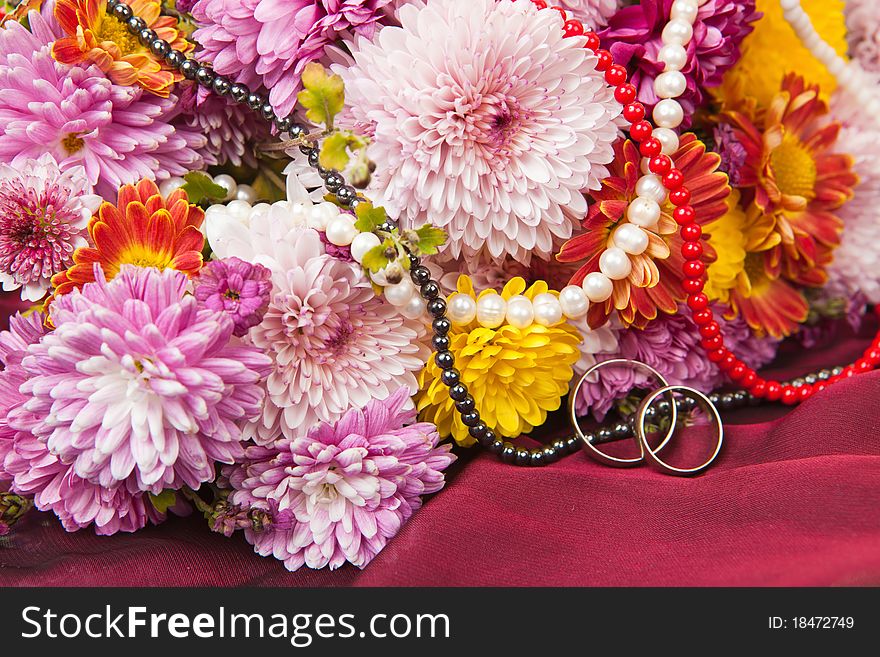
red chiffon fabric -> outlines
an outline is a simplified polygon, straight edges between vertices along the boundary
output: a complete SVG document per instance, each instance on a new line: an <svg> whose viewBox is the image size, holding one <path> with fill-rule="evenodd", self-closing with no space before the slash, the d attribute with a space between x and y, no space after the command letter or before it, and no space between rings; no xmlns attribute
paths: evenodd
<svg viewBox="0 0 880 657"><path fill-rule="evenodd" d="M0 541L0 584L17 586L114 585L238 586L589 585L880 585L880 371L841 382L786 414L779 406L742 409L727 422L725 449L709 472L695 479L671 478L645 468L623 471L603 467L579 453L541 470L506 466L489 454L474 452L455 465L447 487L427 503L364 571L346 566L339 570L286 572L280 562L256 556L240 536L229 540L208 531L200 517L178 518L131 536L98 537L86 531L68 535L49 514L35 514ZM774 374L786 376L851 361L866 344L865 335L842 338L831 348L790 353ZM705 427L689 429L683 442L685 450L696 449Z"/></svg>

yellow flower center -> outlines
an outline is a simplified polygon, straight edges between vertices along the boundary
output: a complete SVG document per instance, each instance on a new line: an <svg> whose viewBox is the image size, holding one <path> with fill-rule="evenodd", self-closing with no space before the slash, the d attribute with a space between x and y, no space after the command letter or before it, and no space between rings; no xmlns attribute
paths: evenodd
<svg viewBox="0 0 880 657"><path fill-rule="evenodd" d="M108 278L115 277L119 270L119 266L123 264L131 264L139 267L148 268L155 268L162 270L170 267L171 263L170 254L150 250L141 245L134 245L123 251L117 261L116 266L110 267L110 271L107 274Z"/></svg>
<svg viewBox="0 0 880 657"><path fill-rule="evenodd" d="M145 50L136 37L129 32L126 25L112 17L105 16L101 19L96 32L96 36L102 41L109 41L114 43L119 49L122 57L136 53L142 52Z"/></svg>
<svg viewBox="0 0 880 657"><path fill-rule="evenodd" d="M800 196L812 201L815 196L815 189L817 174L816 164L811 153L797 137L787 133L783 138L782 143L770 154L770 167L773 173L777 186L783 194L790 196Z"/></svg>
<svg viewBox="0 0 880 657"><path fill-rule="evenodd" d="M71 133L62 138L62 145L68 155L72 155L80 151L84 147L85 143L83 139L79 135L82 133Z"/></svg>

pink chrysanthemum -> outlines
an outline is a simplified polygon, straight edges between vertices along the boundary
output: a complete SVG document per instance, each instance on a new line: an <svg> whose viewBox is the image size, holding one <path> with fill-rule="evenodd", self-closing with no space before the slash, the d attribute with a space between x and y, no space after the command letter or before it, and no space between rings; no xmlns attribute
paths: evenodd
<svg viewBox="0 0 880 657"><path fill-rule="evenodd" d="M381 10L390 0L200 0L192 8L192 15L201 26L192 36L202 47L200 57L212 63L215 70L255 89L262 88L270 89L269 100L280 115L286 116L292 112L301 86L300 76L306 64L321 57L327 45L350 31L372 36L376 21L385 16Z"/></svg>
<svg viewBox="0 0 880 657"><path fill-rule="evenodd" d="M414 393L418 388L415 373L422 369L430 353L423 343L424 325L419 321L404 318L397 309L376 296L360 266L335 258L326 252L318 232L295 224L295 216L304 217L306 211L285 201L269 206L256 206L248 216L238 215L238 208L210 208L205 223L208 240L217 257L235 256L249 262L257 262L271 269L273 289L268 311L260 324L250 330L246 339L273 359L273 368L265 383L267 393L262 419L244 428L247 435L262 443L303 436L315 423L335 421L351 407L362 407L372 399L383 399L402 386Z"/></svg>
<svg viewBox="0 0 880 657"><path fill-rule="evenodd" d="M336 424L323 424L313 429L307 437L281 441L273 448L249 448L246 463L227 470L233 492L229 498L233 503L247 507L293 511L294 521L292 527L272 526L260 533L248 527L244 533L258 554L276 556L292 571L302 567L335 569L348 562L363 569L422 503L421 496L439 491L444 485L443 471L454 461L449 445L437 446L439 438L435 427L427 423L413 424L416 412L403 410L410 392L402 387L384 401L372 401L363 409L351 409Z"/></svg>
<svg viewBox="0 0 880 657"><path fill-rule="evenodd" d="M407 224L431 223L445 229L450 237L446 252L453 257L483 253L496 259L508 254L525 263L533 253L548 258L556 240L567 239L587 210L582 190L598 187L613 156L612 145L618 134L614 121L621 111L601 73L595 70L596 58L583 47L583 39L563 37L560 13L536 8L527 0L433 0L426 5L405 5L398 11L401 27L383 27L373 42L356 38L353 47L354 66L335 68L345 80L350 117L358 129L371 135L370 156L378 165L369 193Z"/></svg>
<svg viewBox="0 0 880 657"><path fill-rule="evenodd" d="M569 12L572 16L581 20L589 28L596 29L607 24L608 20L617 10L621 3L619 0L561 0L560 5Z"/></svg>
<svg viewBox="0 0 880 657"><path fill-rule="evenodd" d="M250 328L260 323L266 312L272 287L270 270L258 264L252 264L235 257L208 262L200 271L195 283L195 296L203 306L213 311L227 314L234 321L234 334L239 337L245 335Z"/></svg>
<svg viewBox="0 0 880 657"><path fill-rule="evenodd" d="M852 56L867 70L880 73L880 12L876 0L847 0L845 10L846 14L847 36Z"/></svg>
<svg viewBox="0 0 880 657"><path fill-rule="evenodd" d="M120 186L146 178L161 180L203 167L203 161L196 151L204 146L205 136L184 126L173 127L170 123L179 113L176 96L161 98L137 88L114 85L96 66L72 67L59 63L52 58L50 45L59 36L39 13L31 12L28 17L31 32L18 23L9 23L0 33L0 159L17 167L29 158L38 158L49 151L63 170L80 164L84 167L89 182L101 196L113 197Z"/></svg>
<svg viewBox="0 0 880 657"><path fill-rule="evenodd" d="M53 275L65 270L73 264L73 250L88 245L87 224L101 203L101 198L91 193L91 187L81 167L73 167L63 173L54 159L48 152L38 160L26 159L16 167L0 163L0 283L5 291L20 289L22 300L37 301L45 296Z"/></svg>
<svg viewBox="0 0 880 657"><path fill-rule="evenodd" d="M72 468L75 475L110 490L123 485L128 492L147 491L156 494L167 488L196 487L215 478L214 462L229 463L244 455L237 423L258 416L263 394L258 382L268 371L269 359L253 347L229 345L234 323L227 315L200 308L196 299L186 293L188 277L181 272L125 266L109 284L96 265L96 280L53 301L50 311L56 329L30 348L21 364L29 377L21 392L31 397L24 408L37 419L29 429L50 452Z"/></svg>

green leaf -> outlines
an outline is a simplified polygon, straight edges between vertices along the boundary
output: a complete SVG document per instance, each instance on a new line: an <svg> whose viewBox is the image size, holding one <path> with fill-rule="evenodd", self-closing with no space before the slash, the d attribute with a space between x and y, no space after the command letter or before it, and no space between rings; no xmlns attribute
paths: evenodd
<svg viewBox="0 0 880 657"><path fill-rule="evenodd" d="M419 256L425 256L434 255L438 253L440 247L446 243L448 237L445 231L427 224L415 230L418 239L417 248Z"/></svg>
<svg viewBox="0 0 880 657"><path fill-rule="evenodd" d="M387 219L387 213L383 207L375 207L369 202L363 201L356 207L355 212L357 219L354 226L361 232L375 232Z"/></svg>
<svg viewBox="0 0 880 657"><path fill-rule="evenodd" d="M334 117L342 110L344 103L344 85L340 76L333 74L328 75L327 70L320 64L316 62L311 62L304 68L301 78L304 89L300 91L297 97L298 102L307 110L306 117L315 124L323 124L328 130L332 129Z"/></svg>
<svg viewBox="0 0 880 657"><path fill-rule="evenodd" d="M384 243L372 249L366 253L362 261L363 266L372 273L378 272L386 267L392 262L397 259L398 254L396 246L391 239L386 239Z"/></svg>
<svg viewBox="0 0 880 657"><path fill-rule="evenodd" d="M348 137L342 132L337 132L324 139L322 143L319 158L319 165L326 169L333 169L339 171L343 170L347 165L350 158L348 152Z"/></svg>
<svg viewBox="0 0 880 657"><path fill-rule="evenodd" d="M177 499L175 491L167 489L162 491L159 495L149 494L150 501L154 507L158 512L163 514L167 513L168 509L176 503Z"/></svg>
<svg viewBox="0 0 880 657"><path fill-rule="evenodd" d="M197 204L204 202L221 202L227 197L227 190L221 186L214 183L212 178L206 173L197 171L187 173L184 177L185 183L182 187L186 192L190 203Z"/></svg>

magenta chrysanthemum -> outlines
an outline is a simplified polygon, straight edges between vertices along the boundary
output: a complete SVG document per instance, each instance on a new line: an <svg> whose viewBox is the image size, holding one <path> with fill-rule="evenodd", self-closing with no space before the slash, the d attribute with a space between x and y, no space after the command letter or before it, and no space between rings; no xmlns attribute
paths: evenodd
<svg viewBox="0 0 880 657"><path fill-rule="evenodd" d="M350 31L372 36L376 21L385 16L381 10L390 0L220 0L199 0L192 9L192 15L201 26L192 36L202 47L201 58L212 63L215 71L255 88L270 89L269 99L278 114L285 117L292 112L301 86L300 76L306 64L321 57L327 45Z"/></svg>
<svg viewBox="0 0 880 657"><path fill-rule="evenodd" d="M31 346L22 364L29 377L21 392L32 397L24 408L37 418L30 431L54 455L71 466L73 474L110 490L123 484L129 492L140 490L158 494L165 488L197 487L215 477L214 462L229 463L244 455L238 423L258 416L263 394L258 382L268 371L269 359L253 347L229 345L234 323L227 315L200 308L195 298L186 293L188 277L172 269L162 271L125 266L109 284L96 265L96 282L58 298L50 308L56 328L37 345Z"/></svg>
<svg viewBox="0 0 880 657"><path fill-rule="evenodd" d="M234 335L241 337L247 333L250 328L260 323L266 312L272 287L270 270L258 264L252 264L235 257L208 262L200 271L195 283L195 296L203 306L213 311L227 314L234 321Z"/></svg>
<svg viewBox="0 0 880 657"><path fill-rule="evenodd" d="M762 15L755 9L755 0L707 0L701 4L693 29L693 36L687 47L688 61L681 71L687 80L687 89L678 99L684 109L683 129L689 127L695 110L702 102L704 90L719 85L724 73L737 62L740 56L740 43L753 29L752 24ZM628 67L632 75L631 81L638 88L638 99L651 108L659 101L652 86L655 78L663 71L663 64L657 62L657 54L662 46L661 33L669 19L673 0L642 0L638 3L624 7L609 19L608 27L598 32L603 44L609 45L616 62Z"/></svg>
<svg viewBox="0 0 880 657"><path fill-rule="evenodd" d="M73 264L73 250L88 245L87 224L101 202L101 198L91 193L91 187L81 167L73 167L63 173L54 159L48 152L38 160L24 160L15 167L0 163L0 283L5 291L20 289L22 300L37 301L45 296L53 275L65 270Z"/></svg>
<svg viewBox="0 0 880 657"><path fill-rule="evenodd" d="M435 426L427 423L415 423L415 412L403 410L410 392L403 387L384 401L371 401L364 409L351 409L337 423L320 425L303 438L281 441L272 448L249 448L245 464L226 469L233 490L230 501L243 507L293 512L293 526L272 526L261 532L245 529L246 538L262 556L274 555L291 571L306 565L311 568L338 568L347 561L361 568L368 564L422 503L421 496L436 492L444 486L443 471L456 459L450 452L450 445L437 446L439 439Z"/></svg>
<svg viewBox="0 0 880 657"><path fill-rule="evenodd" d="M63 170L82 164L89 181L98 193L108 198L114 197L119 186L146 178L163 179L204 167L196 150L204 146L206 138L196 131L169 125L179 112L176 96L161 98L137 88L114 85L96 66L72 67L56 62L52 57L50 44L59 36L39 13L32 11L29 15L30 32L18 23L9 23L0 33L0 161L19 166L29 158L38 158L49 151Z"/></svg>
<svg viewBox="0 0 880 657"><path fill-rule="evenodd" d="M283 201L270 206L263 204L239 214L239 208L216 206L206 214L206 234L216 257L235 257L262 264L271 270L273 287L269 307L261 323L248 331L247 340L272 358L273 368L265 383L267 394L262 419L244 428L247 435L264 444L278 439L302 437L317 422L334 422L351 407L362 407L372 399L383 399L402 386L414 393L418 388L415 373L421 370L430 354L423 343L424 325L419 321L404 318L397 309L376 296L362 269L356 264L332 257L325 249L317 231L296 224L311 211L297 202ZM321 209L338 214L340 209L325 203Z"/></svg>
<svg viewBox="0 0 880 657"><path fill-rule="evenodd" d="M369 153L378 166L368 193L408 225L430 223L445 229L450 237L446 251L451 256L484 254L498 259L508 254L525 263L533 253L549 259L556 241L569 238L587 209L583 189L598 187L613 156L612 145L618 134L614 121L621 111L601 73L595 70L596 58L583 47L583 39L563 37L560 13L550 10L539 10L526 0L433 0L426 5L405 5L398 12L401 27L383 27L372 42L357 38L353 45L354 66L333 68L344 78L351 122L372 138Z"/></svg>

